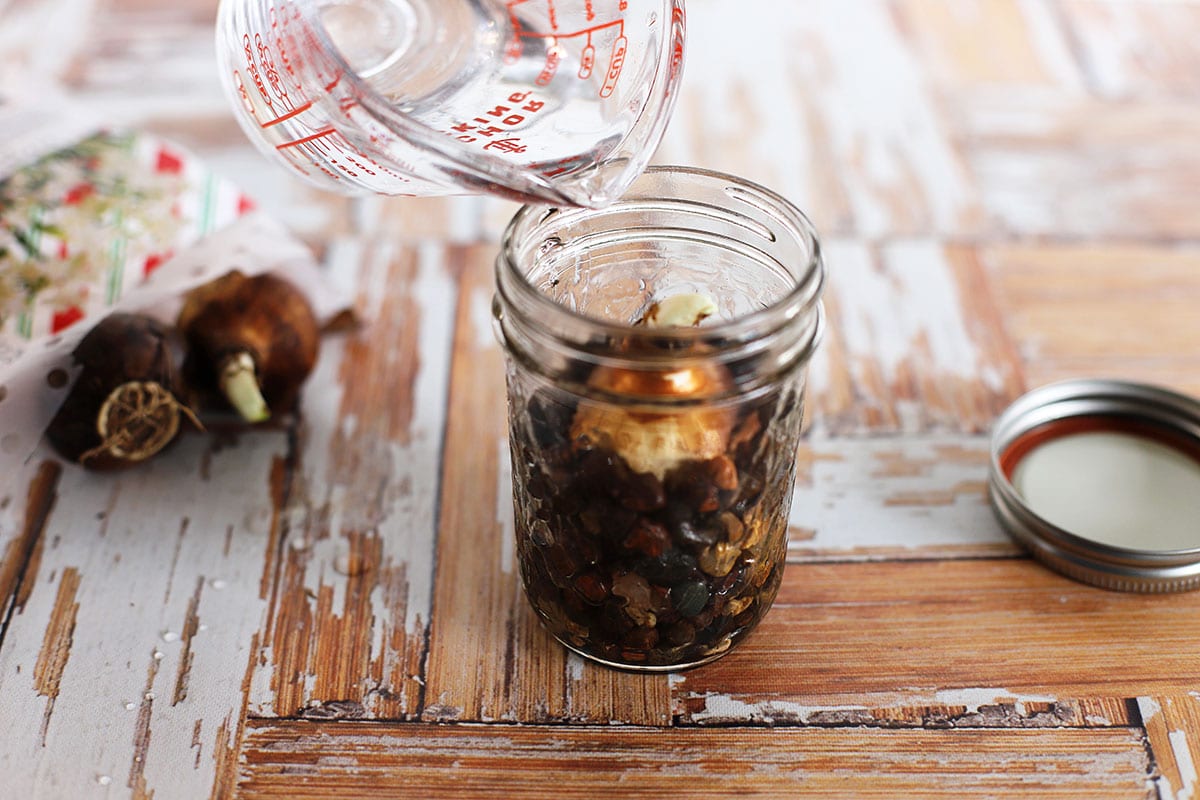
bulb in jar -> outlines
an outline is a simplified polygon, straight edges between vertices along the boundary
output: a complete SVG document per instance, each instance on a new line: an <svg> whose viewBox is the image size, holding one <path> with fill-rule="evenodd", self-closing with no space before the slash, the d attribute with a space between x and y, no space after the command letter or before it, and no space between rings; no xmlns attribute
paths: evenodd
<svg viewBox="0 0 1200 800"><path fill-rule="evenodd" d="M660 479L675 466L688 459L707 460L723 454L727 448L734 421L732 412L725 408L701 407L659 411L628 409L608 404L584 403L577 411L571 429L572 439L585 446L605 447L620 455L634 471L653 474ZM698 399L720 396L732 386L732 378L725 366L700 361L671 368L642 370L608 366L597 367L588 378L588 386L614 395L639 399L647 402ZM716 304L705 295L687 294L674 296L653 304L640 323L657 328L694 326L716 311Z"/></svg>

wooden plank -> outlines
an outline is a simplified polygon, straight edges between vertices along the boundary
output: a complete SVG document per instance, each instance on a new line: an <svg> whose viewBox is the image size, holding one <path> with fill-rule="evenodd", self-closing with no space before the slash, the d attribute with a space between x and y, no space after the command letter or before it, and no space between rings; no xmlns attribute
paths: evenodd
<svg viewBox="0 0 1200 800"><path fill-rule="evenodd" d="M731 54L727 57L689 58L677 113L656 158L661 162L686 163L738 174L772 187L812 214L819 229L827 234L871 236L976 231L983 222L975 186L931 93L913 44L897 26L889 4L880 0L811 0L802 6L759 0L731 4L717 0L695 0L688 5L688 48L692 54Z"/></svg>
<svg viewBox="0 0 1200 800"><path fill-rule="evenodd" d="M801 720L821 709L965 706L1021 701L1052 703L1081 699L1166 694L1200 681L1200 644L1192 634L1200 594L1140 595L1109 592L1075 583L1025 559L988 560L788 565L777 602L755 632L723 659L675 678L672 688L686 718L699 721L789 713L787 703Z"/></svg>
<svg viewBox="0 0 1200 800"><path fill-rule="evenodd" d="M400 247L386 241L343 240L330 252L329 265L335 280L356 289L363 326L346 337L329 340L305 397L297 447L299 464L289 499L287 540L271 618L262 635L267 648L255 677L251 708L253 714L405 718L419 712L422 692L421 666L430 611L436 509L455 296L456 255L437 248Z"/></svg>
<svg viewBox="0 0 1200 800"><path fill-rule="evenodd" d="M459 297L445 454L446 472L442 492L434 607L426 680L425 720L498 720L522 722L556 720L613 721L655 725L670 721L667 677L620 673L585 664L547 635L524 597L516 567L506 427L503 359L492 332L490 310L492 248L470 248Z"/></svg>
<svg viewBox="0 0 1200 800"><path fill-rule="evenodd" d="M1132 798L1153 796L1142 734L1136 730L924 730L720 729L614 729L573 727L381 725L375 724L312 725L256 722L248 736L239 795L244 798L328 798L370 794L374 797L468 798L498 792L509 798L592 798L620 792L646 797L726 798L731 797L929 797Z"/></svg>
<svg viewBox="0 0 1200 800"><path fill-rule="evenodd" d="M1165 697L1141 697L1137 702L1142 724L1145 728L1150 749L1159 773L1156 783L1159 798L1166 800L1183 800L1194 797L1200 784L1196 766L1200 763L1200 694L1194 691L1189 694Z"/></svg>
<svg viewBox="0 0 1200 800"><path fill-rule="evenodd" d="M245 704L244 671L257 651L256 635L268 608L264 580L274 574L287 437L283 430L266 430L220 440L193 434L146 465L118 474L94 474L75 467L63 468L55 502L27 565L0 653L0 717L8 734L0 745L0 770L5 776L5 791L15 796L84 795L105 786L122 787L127 796L207 796L232 761Z"/></svg>
<svg viewBox="0 0 1200 800"><path fill-rule="evenodd" d="M986 275L971 248L945 246L935 240L920 239L901 241L875 247L856 241L834 240L827 243L826 256L830 274L825 300L829 316L828 334L812 364L809 392L810 428L829 437L900 432L951 431L978 433L987 430L996 415L1024 390L1021 362L1006 332L1004 321L992 298Z"/></svg>
<svg viewBox="0 0 1200 800"><path fill-rule="evenodd" d="M1023 355L1030 385L1074 377L1116 377L1162 384L1191 394L1200 393L1200 312L1200 250L1189 246L1162 246L1115 242L1050 245L1023 244L987 247L981 254L998 306L1002 309L1006 328Z"/></svg>
<svg viewBox="0 0 1200 800"><path fill-rule="evenodd" d="M5 627L14 610L23 607L33 586L24 578L31 563L35 563L41 552L43 528L57 498L56 490L62 467L55 459L35 459L24 464L17 474L6 476L2 482L3 490L0 496L0 604ZM4 642L0 633L0 646Z"/></svg>
<svg viewBox="0 0 1200 800"><path fill-rule="evenodd" d="M789 558L792 562L877 559L941 559L1014 555L1022 552L1003 531L993 515L986 494L990 443L986 436L927 434L843 439L810 436L801 445L797 460L797 481L790 515Z"/></svg>
<svg viewBox="0 0 1200 800"><path fill-rule="evenodd" d="M1173 97L1194 100L1200 96L1200 56L1195 47L1195 32L1200 24L1200 6L1193 2L1127 2L1123 0L1065 0L1060 4L1064 20L1070 27L1080 63L1087 69L1089 89L1103 96L1116 98L1143 97Z"/></svg>
<svg viewBox="0 0 1200 800"><path fill-rule="evenodd" d="M1086 96L1001 90L973 93L955 101L955 133L964 143L964 155L979 188L979 199L994 227L1014 237L1078 240L1190 240L1200 235L1200 202L1191 190L1200 178L1200 159L1190 134L1200 123L1200 112L1194 102L1171 99L1099 99Z"/></svg>
<svg viewBox="0 0 1200 800"><path fill-rule="evenodd" d="M1071 51L1069 41L1052 3L1015 0L959 0L951 4L940 0L898 0L893 6L901 28L908 33L915 51L927 67L930 76L939 86L955 92L1001 85L1071 89L1081 88L1081 73Z"/></svg>

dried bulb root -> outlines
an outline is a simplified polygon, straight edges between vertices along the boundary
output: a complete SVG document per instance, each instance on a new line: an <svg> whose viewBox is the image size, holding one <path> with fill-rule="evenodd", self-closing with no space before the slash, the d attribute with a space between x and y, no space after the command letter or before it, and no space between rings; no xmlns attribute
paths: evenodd
<svg viewBox="0 0 1200 800"><path fill-rule="evenodd" d="M111 469L135 464L149 459L173 441L179 433L181 416L201 427L191 410L177 398L178 384L168 330L150 317L134 314L113 314L101 321L81 339L73 354L81 372L46 432L48 440L62 456L93 469Z"/></svg>
<svg viewBox="0 0 1200 800"><path fill-rule="evenodd" d="M78 461L85 465L92 460L106 456L134 463L146 460L158 452L174 439L178 432L180 417L185 417L198 429L204 428L192 411L178 401L172 393L156 382L131 381L116 387L104 401L97 415L97 430L102 443L80 455Z"/></svg>

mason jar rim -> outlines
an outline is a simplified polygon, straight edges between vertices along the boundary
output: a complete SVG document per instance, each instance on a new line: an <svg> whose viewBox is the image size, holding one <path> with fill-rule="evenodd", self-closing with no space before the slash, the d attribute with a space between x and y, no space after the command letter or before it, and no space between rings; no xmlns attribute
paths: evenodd
<svg viewBox="0 0 1200 800"><path fill-rule="evenodd" d="M631 192L635 192L643 176L668 175L724 182L743 195L743 201L749 203L751 197L763 201L753 205L793 231L808 249L809 258L788 292L768 305L739 316L698 327L659 328L648 330L587 315L558 303L537 289L513 259L518 233L524 226L534 230L553 215L600 215L644 200L669 199L701 209L711 204L690 201L685 197L673 196L645 197L626 195L610 205L600 208L561 208L527 204L519 209L504 230L497 260L497 290L502 296L509 287L518 295L517 299L523 302L531 317L543 312L585 328L590 332L615 337L626 337L640 333L652 335L655 339L683 345L710 338L722 338L735 347L743 347L751 335L775 331L819 305L825 274L820 242L813 224L795 205L778 193L750 180L703 168L667 165L648 167L632 186ZM500 277L501 270L516 278L511 285ZM814 347L819 334L817 330L809 347ZM723 207L714 207L720 211L729 211Z"/></svg>

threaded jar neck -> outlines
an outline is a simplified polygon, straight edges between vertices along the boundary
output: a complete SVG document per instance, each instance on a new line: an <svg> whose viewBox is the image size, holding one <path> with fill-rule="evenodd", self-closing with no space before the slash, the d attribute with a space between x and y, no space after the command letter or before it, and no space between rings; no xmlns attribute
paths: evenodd
<svg viewBox="0 0 1200 800"><path fill-rule="evenodd" d="M809 359L820 337L822 317L820 298L825 273L818 240L810 222L786 200L767 189L731 176L691 168L659 167L646 171L620 201L601 209L523 207L507 227L496 263L497 292L494 307L498 333L511 356L549 381L575 383L580 364L654 373L690 364L715 363L728 367L736 382L729 390L739 395L770 384ZM704 294L714 301L719 311L697 327L650 328L636 324L652 303L683 292Z"/></svg>

